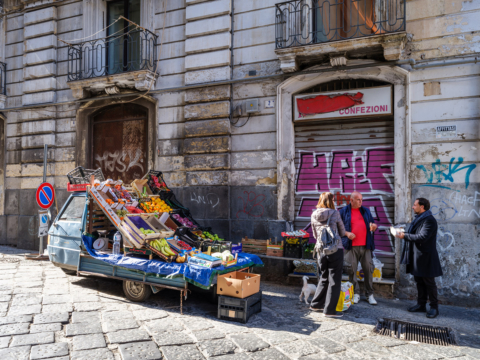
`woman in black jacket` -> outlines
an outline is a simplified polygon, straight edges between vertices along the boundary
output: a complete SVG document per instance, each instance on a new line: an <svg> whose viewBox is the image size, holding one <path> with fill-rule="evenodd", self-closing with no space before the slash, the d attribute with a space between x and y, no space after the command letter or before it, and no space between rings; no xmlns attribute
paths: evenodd
<svg viewBox="0 0 480 360"><path fill-rule="evenodd" d="M395 235L405 240L401 263L406 265L406 272L412 274L417 284L418 297L416 305L407 310L411 312L426 312L427 318L434 318L439 315L438 308L437 287L435 281L435 277L442 276L443 274L436 246L437 227L437 222L430 210L430 204L428 200L423 198L419 198L414 201L413 209L416 215L407 233L402 233ZM430 310L427 312L426 307L427 300L430 300Z"/></svg>

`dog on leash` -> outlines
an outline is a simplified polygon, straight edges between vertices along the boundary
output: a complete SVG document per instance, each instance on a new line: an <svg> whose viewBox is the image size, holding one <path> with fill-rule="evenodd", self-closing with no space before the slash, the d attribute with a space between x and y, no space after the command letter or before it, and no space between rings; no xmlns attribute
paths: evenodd
<svg viewBox="0 0 480 360"><path fill-rule="evenodd" d="M311 294L312 296L315 294L316 290L316 286L312 284L308 284L309 277L305 276L303 276L303 284L302 291L299 297L299 300L302 301L302 295L303 295L305 303L308 305L309 304L308 300Z"/></svg>

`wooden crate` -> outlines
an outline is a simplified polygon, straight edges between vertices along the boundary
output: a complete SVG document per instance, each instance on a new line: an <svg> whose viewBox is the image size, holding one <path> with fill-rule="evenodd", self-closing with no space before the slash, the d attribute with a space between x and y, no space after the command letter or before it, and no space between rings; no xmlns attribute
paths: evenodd
<svg viewBox="0 0 480 360"><path fill-rule="evenodd" d="M246 236L242 241L242 252L248 253L255 254L265 255L267 252L267 241L269 240L250 239Z"/></svg>
<svg viewBox="0 0 480 360"><path fill-rule="evenodd" d="M283 246L283 241L278 245L271 244L270 240L267 240L267 250L266 255L269 256L283 257L284 253Z"/></svg>

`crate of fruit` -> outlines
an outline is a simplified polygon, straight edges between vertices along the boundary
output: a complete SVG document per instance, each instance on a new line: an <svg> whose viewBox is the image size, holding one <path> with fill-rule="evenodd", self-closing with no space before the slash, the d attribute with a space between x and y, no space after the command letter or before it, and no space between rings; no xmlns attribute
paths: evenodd
<svg viewBox="0 0 480 360"><path fill-rule="evenodd" d="M308 242L309 237L309 233L304 230L295 230L297 231L283 232L281 234L284 239L286 244L303 244L307 242Z"/></svg>

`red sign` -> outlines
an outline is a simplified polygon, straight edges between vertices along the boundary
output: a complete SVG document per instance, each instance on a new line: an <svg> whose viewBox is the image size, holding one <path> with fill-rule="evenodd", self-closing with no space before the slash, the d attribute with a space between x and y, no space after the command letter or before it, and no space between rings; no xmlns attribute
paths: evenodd
<svg viewBox="0 0 480 360"><path fill-rule="evenodd" d="M87 191L87 186L91 185L87 183L85 184L72 184L68 183L67 186L67 191L70 192L83 192Z"/></svg>
<svg viewBox="0 0 480 360"><path fill-rule="evenodd" d="M55 197L55 193L54 189L52 185L48 183L43 183L37 188L36 195L36 199L39 206L43 209L47 209L52 206Z"/></svg>
<svg viewBox="0 0 480 360"><path fill-rule="evenodd" d="M352 89L341 91L333 91L318 93L301 94L295 96L294 105L294 121L312 120L341 118L364 117L372 116L389 115L393 114L392 109L392 85L358 89Z"/></svg>

